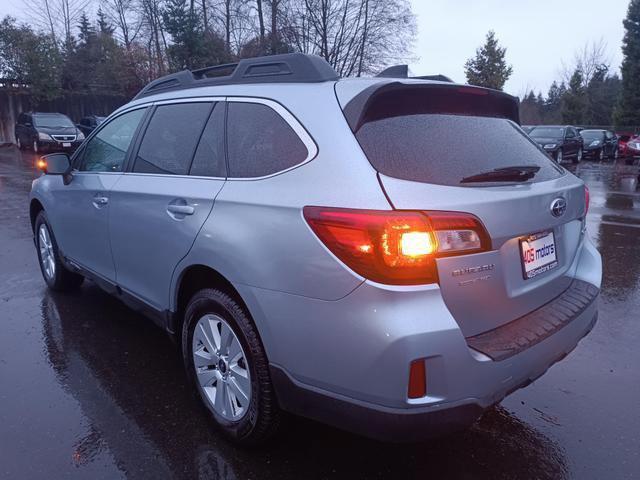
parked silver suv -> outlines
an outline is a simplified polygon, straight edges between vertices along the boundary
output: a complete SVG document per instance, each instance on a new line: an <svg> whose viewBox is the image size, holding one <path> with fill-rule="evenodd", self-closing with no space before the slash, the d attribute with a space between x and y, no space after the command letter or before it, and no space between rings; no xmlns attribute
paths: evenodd
<svg viewBox="0 0 640 480"><path fill-rule="evenodd" d="M387 440L412 441L468 426L487 408L538 377L569 352L595 324L602 260L584 231L589 196L583 182L550 160L519 128L517 99L500 92L439 81L383 76L363 79L342 79L319 57L296 54L244 60L235 66L200 70L181 72L152 82L95 130L72 157L48 155L41 164L47 174L34 181L29 209L44 280L54 291L78 286L85 276L149 316L178 339L187 371L215 423L228 435L242 444L260 442L275 431L282 411L306 416L352 431Z"/></svg>

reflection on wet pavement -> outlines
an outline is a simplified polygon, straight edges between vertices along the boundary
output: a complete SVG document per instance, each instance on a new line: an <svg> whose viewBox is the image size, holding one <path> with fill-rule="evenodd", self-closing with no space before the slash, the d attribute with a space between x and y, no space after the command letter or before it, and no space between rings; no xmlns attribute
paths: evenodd
<svg viewBox="0 0 640 480"><path fill-rule="evenodd" d="M638 413L640 350L636 348L640 332L638 322L640 263L640 193L625 191L633 167L583 163L573 170L589 184L593 203L587 225L604 258L605 275L599 324L572 354L532 385L519 391L488 412L470 431L419 445L393 445L374 442L302 419L289 419L283 436L268 447L254 450L238 450L216 434L186 381L177 347L152 324L88 282L76 294L52 294L45 289L39 273L29 229L26 198L33 172L29 167L30 157L21 158L14 149L0 149L0 344L0 478L193 478L202 479L423 478L438 475L448 478L631 478L640 472L640 421Z"/></svg>

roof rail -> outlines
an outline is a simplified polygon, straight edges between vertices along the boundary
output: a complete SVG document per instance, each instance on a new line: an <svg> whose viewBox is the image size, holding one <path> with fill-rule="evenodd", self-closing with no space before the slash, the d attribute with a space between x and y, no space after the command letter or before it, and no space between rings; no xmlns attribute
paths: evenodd
<svg viewBox="0 0 640 480"><path fill-rule="evenodd" d="M159 78L149 83L135 96L134 100L150 95L163 92L203 86L238 84L273 83L312 83L338 80L338 76L334 69L322 58L318 56L299 53L292 53L243 59L236 63L213 66L194 70L185 70ZM226 75L214 75L226 71L230 72Z"/></svg>
<svg viewBox="0 0 640 480"><path fill-rule="evenodd" d="M439 74L434 75L418 76L410 77L408 65L395 65L385 69L381 72L376 75L376 77L391 78L398 78L419 79L426 80L439 81L453 83L453 82L449 77Z"/></svg>

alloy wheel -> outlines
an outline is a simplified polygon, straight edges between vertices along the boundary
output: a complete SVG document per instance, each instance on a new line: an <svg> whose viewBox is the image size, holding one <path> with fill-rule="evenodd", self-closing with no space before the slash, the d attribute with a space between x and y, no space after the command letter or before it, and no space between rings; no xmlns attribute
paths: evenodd
<svg viewBox="0 0 640 480"><path fill-rule="evenodd" d="M556 158L557 163L561 163L563 160L563 153L561 149L559 149Z"/></svg>
<svg viewBox="0 0 640 480"><path fill-rule="evenodd" d="M40 225L38 233L38 246L40 258L44 273L48 280L52 280L55 277L56 269L54 252L50 234L46 225L44 223Z"/></svg>
<svg viewBox="0 0 640 480"><path fill-rule="evenodd" d="M206 314L198 320L193 334L192 347L193 363L198 383L211 408L219 415L229 421L238 421L247 413L250 404L252 391L249 367L246 355L238 338L228 323L220 316L213 314Z"/></svg>
<svg viewBox="0 0 640 480"><path fill-rule="evenodd" d="M578 163L582 161L583 156L583 152L582 148L580 148L577 153L577 161Z"/></svg>
<svg viewBox="0 0 640 480"><path fill-rule="evenodd" d="M32 147L33 148L33 152L37 154L38 152L38 146L37 141L34 140Z"/></svg>
<svg viewBox="0 0 640 480"><path fill-rule="evenodd" d="M19 135L16 140L16 144L18 149L21 150L22 150L22 145Z"/></svg>

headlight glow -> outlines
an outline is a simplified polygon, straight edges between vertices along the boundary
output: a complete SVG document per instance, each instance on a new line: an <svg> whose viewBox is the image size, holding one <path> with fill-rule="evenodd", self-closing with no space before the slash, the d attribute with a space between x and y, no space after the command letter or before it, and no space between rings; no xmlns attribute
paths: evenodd
<svg viewBox="0 0 640 480"><path fill-rule="evenodd" d="M52 140L52 138L50 135L45 133L39 132L38 135L38 139L41 140Z"/></svg>

